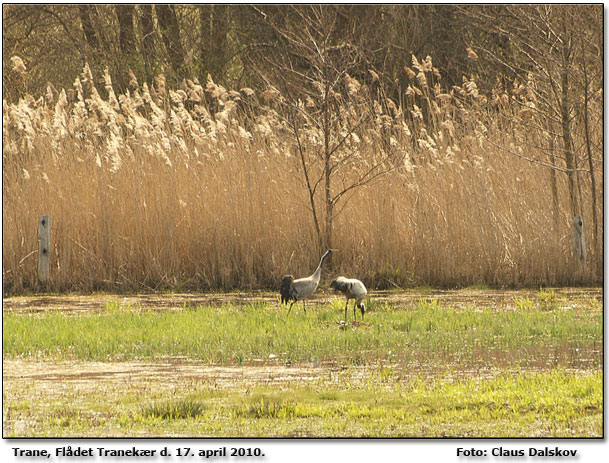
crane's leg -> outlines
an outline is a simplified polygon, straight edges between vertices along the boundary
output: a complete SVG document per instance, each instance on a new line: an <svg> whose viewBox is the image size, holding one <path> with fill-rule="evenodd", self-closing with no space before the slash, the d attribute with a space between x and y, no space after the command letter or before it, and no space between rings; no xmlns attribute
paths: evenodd
<svg viewBox="0 0 609 463"><path fill-rule="evenodd" d="M347 299L345 307L345 325L347 321L347 313L348 303L348 299Z"/></svg>
<svg viewBox="0 0 609 463"><path fill-rule="evenodd" d="M358 301L354 300L353 310L354 312L354 318L355 322L357 318L356 315L356 302Z"/></svg>
<svg viewBox="0 0 609 463"><path fill-rule="evenodd" d="M305 299L303 299L303 308L306 315L306 306Z"/></svg>
<svg viewBox="0 0 609 463"><path fill-rule="evenodd" d="M292 307L293 305L296 301L292 301L292 302L289 307L288 314L289 316Z"/></svg>

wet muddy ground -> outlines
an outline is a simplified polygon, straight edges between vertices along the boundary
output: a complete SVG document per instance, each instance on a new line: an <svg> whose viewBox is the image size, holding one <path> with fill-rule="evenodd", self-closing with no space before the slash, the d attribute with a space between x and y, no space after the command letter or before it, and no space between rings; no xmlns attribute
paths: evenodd
<svg viewBox="0 0 609 463"><path fill-rule="evenodd" d="M46 359L42 362L14 359L3 361L3 379L9 382L33 381L43 384L68 384L80 387L95 387L98 381L138 381L153 377L160 378L180 377L180 381L189 380L206 382L210 381L218 386L251 383L303 381L325 378L345 368L334 364L283 365L280 357L274 360L262 359L249 365L233 366L216 366L204 365L185 358L168 358L151 362L69 362ZM153 310L181 310L207 304L231 304L235 305L261 303L271 306L278 306L277 294L270 292L234 293L139 294L127 295L105 294L81 295L36 295L3 298L3 312L17 314L61 312L77 315L105 311L108 305L119 305L124 310L144 311ZM535 298L539 290L503 290L481 289L446 290L417 290L400 291L371 291L370 298L377 304L408 307L424 300L435 300L440 305L458 309L474 305L479 309L514 310L516 298ZM580 350L567 345L563 351L551 351L541 345L537 347L549 351L532 357L543 359L543 363L533 362L522 366L535 370L544 370L553 366L553 358L567 368L589 368L599 354L599 345ZM580 302L586 306L586 310L602 310L602 288L557 288L552 290L558 305L564 308L571 308ZM413 375L445 373L446 368L421 364L401 365L400 378L405 379ZM519 352L507 350L480 353L480 357L490 359L495 367L513 364ZM341 295L322 291L307 305L326 304ZM483 371L470 371L458 365L450 365L451 373L459 378L473 374L485 376ZM349 366L349 374L354 381L362 377L364 367ZM598 303L590 304L591 299Z"/></svg>
<svg viewBox="0 0 609 463"><path fill-rule="evenodd" d="M42 362L16 359L4 360L3 379L10 383L33 382L50 387L95 388L101 383L116 384L127 381L137 383L152 377L171 384L174 378L179 378L179 382L190 381L211 383L216 387L280 382L324 380L345 370L344 366L333 364L283 365L280 356L274 360L262 359L249 365L231 366L216 366L198 363L185 358L172 358L140 362L69 362L46 359ZM234 305L260 303L278 306L277 294L267 292L208 294L149 294L127 295L100 294L92 295L39 295L4 298L3 304L4 313L43 313L59 311L76 315L104 311L108 304L120 304L121 309L141 311L156 310L179 310L200 305L229 303ZM535 298L538 290L521 290L517 291L467 289L452 290L372 291L370 295L375 304L403 305L407 307L423 300L434 299L441 305L456 308L474 305L480 309L513 310L516 298ZM569 346L559 350L538 346L531 358L536 359L520 366L537 371L553 368L556 363L571 369L590 368L601 354L599 345L579 349ZM475 375L481 377L492 375L492 371L474 370L458 365L445 365L441 368L421 362L408 365L402 364L396 370L400 379L404 380L417 375L445 375L448 370L457 378ZM568 308L581 303L586 305L587 310L602 310L602 288L558 288L553 290L558 304ZM490 363L497 369L513 364L521 352L513 350L474 352L473 357L480 357L478 364ZM365 367L348 366L350 381L357 381L363 379ZM338 295L322 291L309 305L326 304ZM590 304L590 300L596 300L598 304Z"/></svg>
<svg viewBox="0 0 609 463"><path fill-rule="evenodd" d="M3 376L5 381L33 381L51 384L55 382L94 387L96 381L140 380L149 377L163 378L173 375L196 381L212 381L217 385L254 382L301 381L320 379L346 367L334 364L284 365L280 354L276 359L259 359L248 365L232 366L216 366L204 365L185 358L170 358L145 362L70 362L47 359L43 362L15 359L3 361ZM235 305L261 303L278 307L278 295L270 292L252 292L248 293L206 293L117 295L113 294L77 295L37 295L3 298L3 313L23 314L60 312L76 315L105 311L108 305L119 305L124 310L144 311L181 310L207 304L231 304ZM483 289L439 290L371 291L370 298L377 304L408 307L424 300L435 300L439 305L458 309L473 305L483 310L515 310L515 299L528 297L534 300L539 290L499 290ZM560 349L537 346L529 357L534 360L520 366L534 370L545 370L558 364L571 369L590 368L601 353L602 346L594 345L577 348L567 345ZM581 303L589 311L602 311L602 288L557 288L552 290L559 307L568 309ZM419 363L406 365L400 361L400 377L404 379L421 374L436 375L450 370L456 377L487 375L482 370L471 371L459 365L445 365L440 369L435 365L426 365L422 357ZM500 368L513 364L520 354L519 349L474 352L471 361L482 365L488 363ZM341 295L321 291L307 305L326 304ZM355 381L362 376L363 367L349 366L350 374Z"/></svg>
<svg viewBox="0 0 609 463"><path fill-rule="evenodd" d="M91 392L105 386L114 385L140 383L150 381L160 382L168 386L192 382L203 383L219 388L269 383L285 383L293 381L310 381L327 377L334 372L339 372L340 368L328 369L323 366L306 365L298 366L267 365L253 366L213 366L181 359L169 359L164 361L150 362L105 362L59 361L49 360L41 361L5 360L3 375L4 383L35 383L42 389L50 388L59 393L62 388L84 392ZM357 373L357 369L351 369L350 373L355 378L362 375Z"/></svg>
<svg viewBox="0 0 609 463"><path fill-rule="evenodd" d="M194 390L224 391L228 394L246 394L252 389L269 386L273 390L291 391L293 387L311 384L313 388L340 387L364 387L372 382L381 387L418 379L448 381L476 378L481 380L512 373L551 371L557 367L563 372L586 375L595 370L602 355L602 345L596 344L582 346L530 346L523 362L521 349L485 350L473 351L470 358L449 365L421 355L394 363L380 362L374 365L344 365L334 362L299 364L286 364L279 354L272 359L257 359L245 365L215 365L180 357L104 362L60 360L49 358L3 358L3 400L9 405L4 414L4 431L16 435L32 435L33 429L43 429L58 416L78 416L79 407L89 410L85 398L101 397L118 407L129 397L144 397L150 401L157 397L187 396ZM3 313L23 315L61 312L76 316L99 312L118 307L122 310L145 311L183 310L207 304L262 304L279 310L277 294L269 292L223 293L155 294L34 295L3 298ZM538 300L539 290L517 290L464 289L453 290L371 291L370 297L374 304L387 304L397 309L416 305L422 300L434 300L438 305L457 309L473 306L481 310L515 310L517 299L528 298ZM552 299L559 309L584 308L585 313L602 312L602 288L556 288ZM326 304L341 296L322 290L306 307Z"/></svg>
<svg viewBox="0 0 609 463"><path fill-rule="evenodd" d="M436 377L446 380L457 380L474 377L483 379L508 372L497 364L490 368L463 368L453 364L450 368L417 364L410 367L393 365L378 366L337 366L329 364L273 365L268 364L232 366L218 366L176 359L158 362L105 362L57 361L49 359L42 362L27 360L4 360L3 365L3 382L16 391L26 386L35 384L37 391L58 394L66 391L88 393L104 389L153 382L169 388L190 383L204 384L215 389L230 389L269 384L275 387L284 384L322 381L329 382L348 379L349 384L356 385L369 380L372 372L390 375L392 382L407 382L415 378L426 377L430 379ZM518 368L518 372L528 371L537 372L551 369L550 365L534 365L527 368ZM588 370L575 368L562 368L566 371L575 372Z"/></svg>
<svg viewBox="0 0 609 463"><path fill-rule="evenodd" d="M200 305L229 304L235 305L261 303L272 305L279 305L279 293L260 292L143 294L122 295L110 294L76 295L39 295L8 297L3 299L3 311L17 313L56 311L78 313L96 312L105 310L108 304L119 304L123 308L131 308L135 310L178 310ZM534 299L539 290L534 289L516 290L471 289L453 290L425 290L415 289L400 291L371 291L368 296L375 304L408 305L427 299L437 300L439 304L460 308L475 305L480 308L507 309L514 309L514 299L520 297L528 297ZM552 290L558 300L563 299L569 303L578 299L594 299L602 304L602 288L557 288ZM319 304L326 304L333 300L343 296L327 291L322 291L317 293L313 299L306 302L312 306Z"/></svg>

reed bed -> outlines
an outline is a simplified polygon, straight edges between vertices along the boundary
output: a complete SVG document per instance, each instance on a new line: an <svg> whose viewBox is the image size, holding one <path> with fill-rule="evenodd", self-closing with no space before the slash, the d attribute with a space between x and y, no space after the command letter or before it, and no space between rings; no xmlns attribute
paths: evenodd
<svg viewBox="0 0 609 463"><path fill-rule="evenodd" d="M87 66L72 89L57 91L50 86L46 95L37 99L27 94L16 104L3 103L3 281L5 295L38 289L36 225L39 214L50 214L52 223L51 276L50 289L58 291L265 288L275 288L282 274L308 275L317 264L320 252L293 136L272 93L225 89L209 79L205 85L186 80L180 89L167 89L162 75L151 86L132 80L130 92L116 96L108 72L97 85ZM330 273L348 273L377 288L418 285L457 286L480 284L499 286L598 284L602 279L602 249L593 250L590 227L585 228L589 257L585 267L573 260L566 175L557 172L558 218L553 213L550 169L521 157L540 158L531 146L544 143L524 136L526 115L478 93L472 81L443 94L439 83L432 89L420 77L407 92L403 108L381 100L376 117L349 139L350 150L362 161L343 174L342 181L358 177L357 168L375 157L379 144L366 134L387 129L387 145L404 154L404 163L374 182L353 190L334 222L333 247L338 249L329 265ZM584 217L592 217L587 173L580 176ZM320 137L309 128L304 141L312 152L319 147ZM602 182L599 178L598 215L602 224ZM591 135L602 147L602 128ZM521 125L505 126L507 114ZM356 91L350 80L344 94ZM602 160L598 160L597 172L602 172Z"/></svg>

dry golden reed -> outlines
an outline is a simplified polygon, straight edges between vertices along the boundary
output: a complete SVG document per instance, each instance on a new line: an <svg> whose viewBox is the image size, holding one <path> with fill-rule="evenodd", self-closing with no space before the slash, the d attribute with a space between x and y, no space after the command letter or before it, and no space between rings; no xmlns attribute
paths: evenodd
<svg viewBox="0 0 609 463"><path fill-rule="evenodd" d="M259 99L254 90L229 91L209 80L205 85L186 80L180 89L167 88L161 75L151 87L132 79L130 92L116 96L108 73L104 74L102 97L87 66L71 90L50 91L38 100L27 94L16 104L3 103L3 282L6 293L17 293L37 288L37 216L48 213L52 219L51 288L57 290L195 290L276 287L282 274L289 273L299 276L309 274L318 262L320 251L294 140L277 107L277 89ZM566 175L557 172L559 217L553 215L550 169L523 158L538 159L531 146L544 143L538 138L523 146L525 125L504 126L507 114L513 119L533 116L517 113L507 104L515 95L500 94L487 99L470 80L449 91L441 88L430 58L415 62L404 108L390 100L374 102L377 118L349 137L349 150L363 161L373 160L379 147L366 132L381 127L388 132L387 147L407 153L404 165L346 196L334 224L334 255L325 279L339 273L360 278L374 287L421 285L457 286L483 284L500 286L598 284L602 277L602 250L593 250L590 227L586 228L589 258L584 268L572 259ZM580 175L584 218L591 217L588 173ZM309 128L304 141L312 153L321 144L321 135ZM366 87L348 76L343 90L350 98ZM335 187L359 173L355 171L335 180ZM593 133L597 140L602 144L602 133ZM597 172L602 172L602 160L598 160Z"/></svg>

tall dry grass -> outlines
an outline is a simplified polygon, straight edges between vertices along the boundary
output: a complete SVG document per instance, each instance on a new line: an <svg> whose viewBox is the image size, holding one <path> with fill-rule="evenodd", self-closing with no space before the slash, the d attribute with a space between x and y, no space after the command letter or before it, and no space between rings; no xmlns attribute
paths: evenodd
<svg viewBox="0 0 609 463"><path fill-rule="evenodd" d="M212 289L274 287L282 274L307 275L316 266L320 252L293 138L271 97L265 100L249 89L231 92L209 81L204 88L196 82L185 81L181 89L167 89L161 75L151 87L132 81L132 91L117 97L107 74L99 91L87 66L69 91L55 92L52 88L38 100L27 94L16 104L3 104L3 283L5 293L17 293L37 287L37 216L49 213L52 222L51 289L59 290ZM602 250L592 250L590 227L586 228L589 258L583 269L572 257L566 174L557 173L560 212L555 229L548 167L519 157L540 158L532 146L545 142L526 133L525 115L508 104L519 95L505 93L496 98L479 95L473 81L448 92L422 78L432 71L431 61L414 75L403 109L381 100L374 124L385 124L392 135L388 143L408 153L405 164L377 181L355 190L335 222L333 256L330 273L362 277L370 286L387 287L420 284L451 286L482 284L507 286L534 285L598 284L602 277ZM377 145L366 145L366 131L379 127L362 127L359 138L351 140L363 160L374 157ZM581 174L584 217L591 218L587 174ZM320 139L308 133L311 150ZM592 134L602 147L602 129ZM596 168L602 173L602 158ZM520 124L506 124L519 118Z"/></svg>

